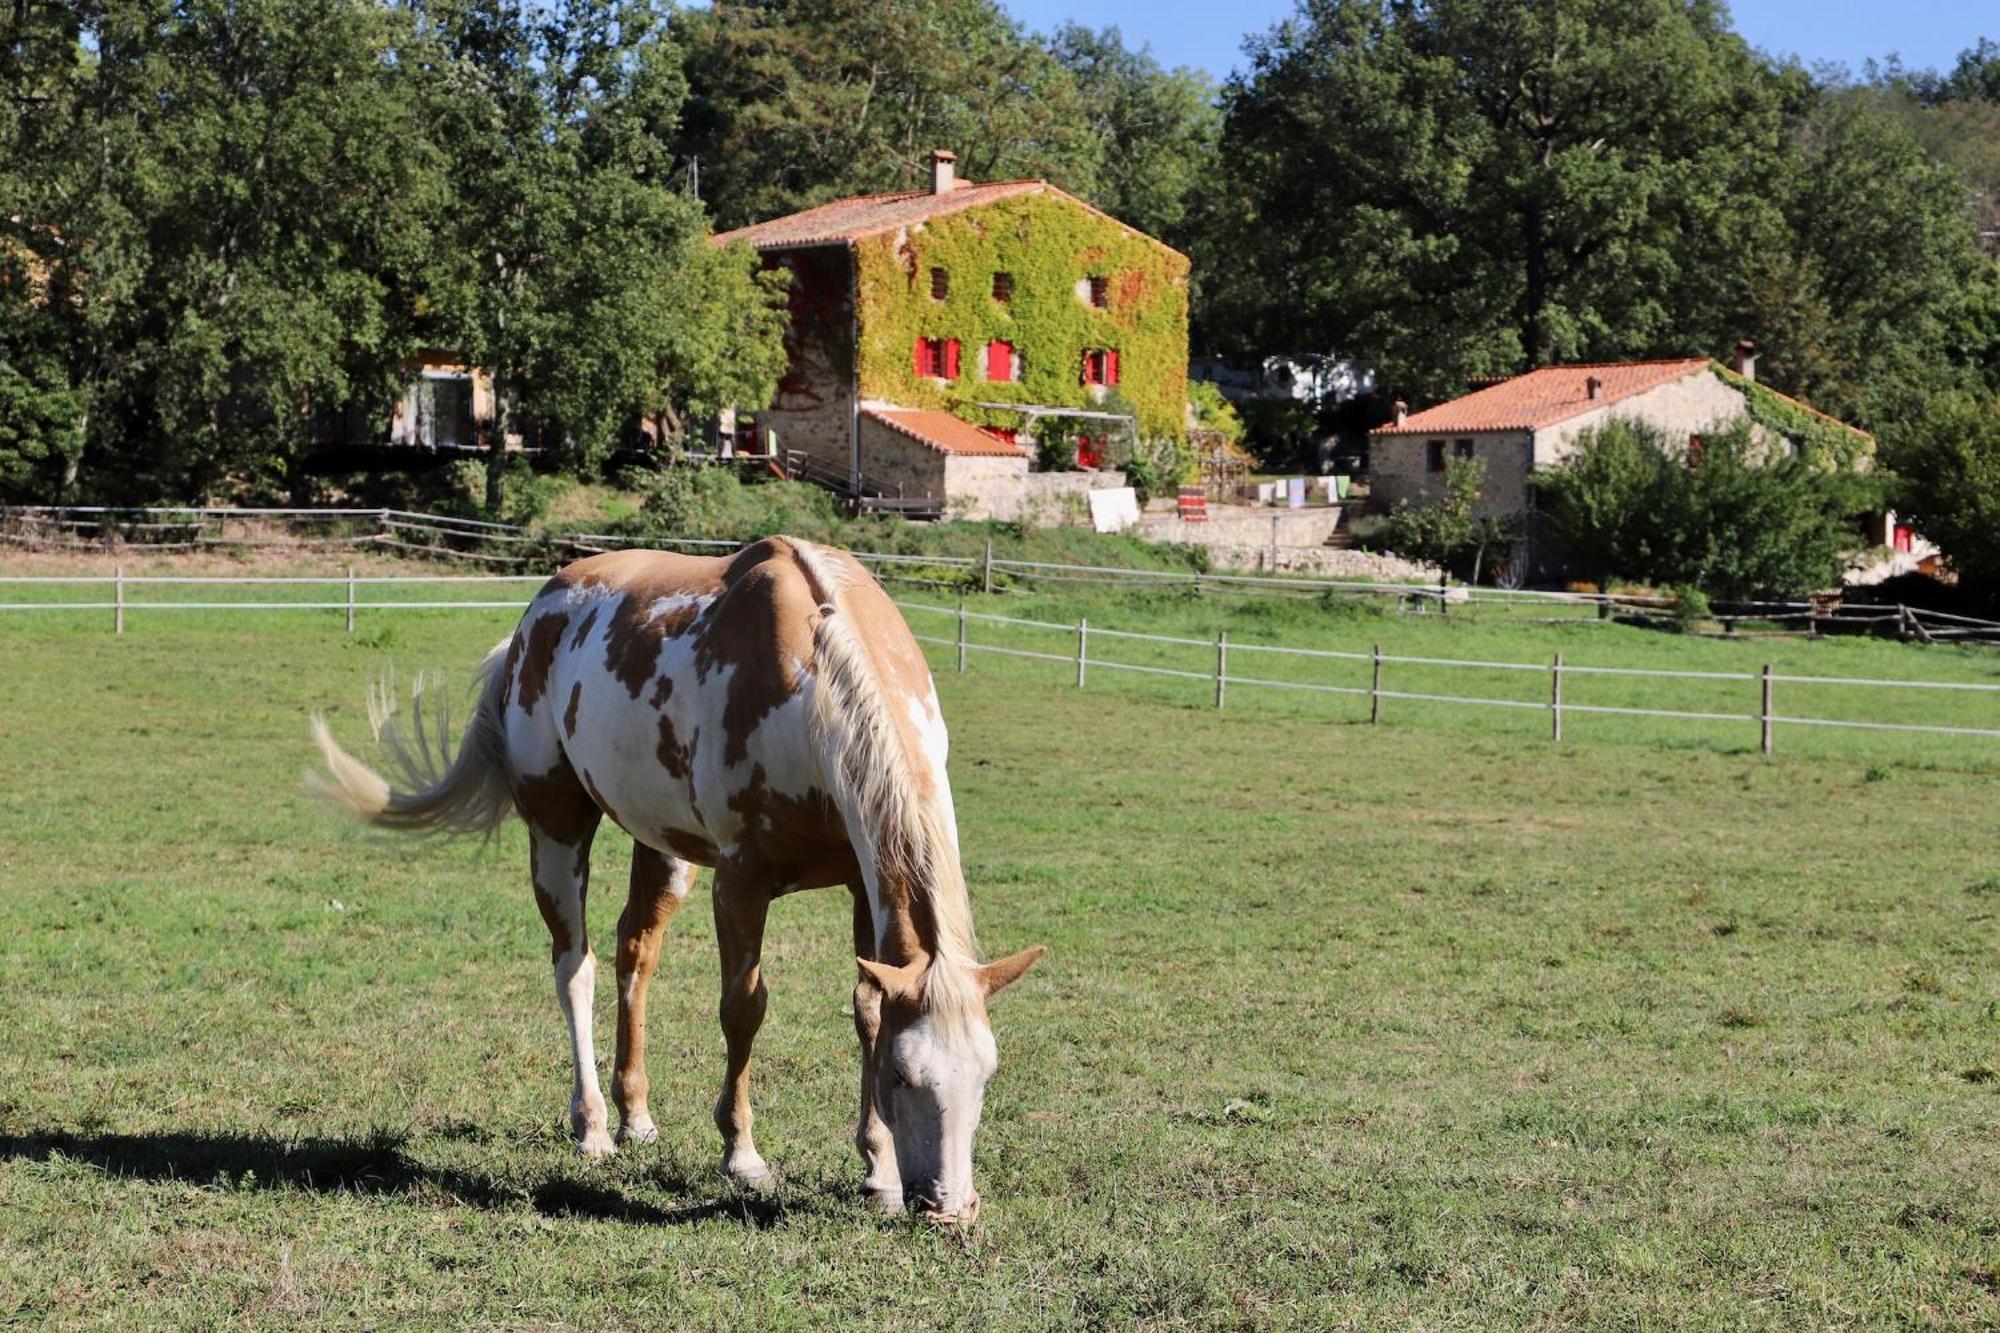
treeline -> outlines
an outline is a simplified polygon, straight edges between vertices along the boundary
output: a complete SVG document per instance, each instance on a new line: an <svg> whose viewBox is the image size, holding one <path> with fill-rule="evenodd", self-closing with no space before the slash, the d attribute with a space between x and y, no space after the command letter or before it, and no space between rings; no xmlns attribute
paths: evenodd
<svg viewBox="0 0 2000 1333"><path fill-rule="evenodd" d="M782 368L778 312L748 258L712 251L706 234L853 193L919 187L931 148L953 147L971 179L1043 176L1194 255L1197 350L1229 354L1332 352L1374 368L1385 396L1427 401L1547 361L1721 353L1745 335L1761 344L1765 379L1881 436L1914 461L1942 404L1962 426L2000 389L2000 48L1982 41L1944 73L1885 66L1835 78L1755 52L1708 0L1312 0L1250 45L1246 68L1222 87L1085 26L1031 35L991 0L771 0L675 10L662 0L14 0L0 53L0 485L11 495L184 496L297 487L313 409L387 395L400 362L419 346L448 347L504 374L507 411L590 461L639 415L683 423L725 401L761 402Z"/></svg>

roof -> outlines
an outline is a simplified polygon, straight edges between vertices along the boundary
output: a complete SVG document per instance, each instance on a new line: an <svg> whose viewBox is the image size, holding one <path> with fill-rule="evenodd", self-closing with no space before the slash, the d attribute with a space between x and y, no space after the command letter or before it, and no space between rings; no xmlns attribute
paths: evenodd
<svg viewBox="0 0 2000 1333"><path fill-rule="evenodd" d="M1545 367L1500 382L1386 425L1372 433L1378 435L1405 435L1540 429L1618 402L1712 367L1708 357L1617 363L1577 363ZM1599 398L1592 400L1587 382L1594 377L1602 383Z"/></svg>
<svg viewBox="0 0 2000 1333"><path fill-rule="evenodd" d="M760 251L780 250L851 243L1013 197L1034 194L1053 196L1114 223L1132 234L1169 250L1165 243L1122 222L1046 181L1030 179L982 183L963 182L942 194L926 190L852 197L716 235L713 239L718 246L742 242Z"/></svg>
<svg viewBox="0 0 2000 1333"><path fill-rule="evenodd" d="M1022 457L1024 450L945 411L912 409L862 408L861 415L940 453L964 456Z"/></svg>

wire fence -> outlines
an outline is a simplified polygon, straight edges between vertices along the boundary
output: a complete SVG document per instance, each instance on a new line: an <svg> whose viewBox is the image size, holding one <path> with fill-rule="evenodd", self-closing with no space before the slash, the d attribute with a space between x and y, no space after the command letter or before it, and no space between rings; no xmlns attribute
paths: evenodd
<svg viewBox="0 0 2000 1333"><path fill-rule="evenodd" d="M386 508L294 509L290 508L18 506L0 508L0 544L35 550L93 551L122 550L172 551L283 547L372 550L467 562L479 567L548 568L566 558L637 546L698 552L737 551L746 541L535 529L491 521ZM1247 596L1393 598L1403 610L1443 614L1462 608L1534 613L1549 617L1666 617L1675 610L1673 598L1578 591L1492 588L1439 581L1434 583L1093 565L1006 558L988 541L978 556L854 551L855 556L879 569L902 568L908 580L942 588L991 593L1009 585L1168 588ZM2000 641L2000 622L1906 606L1844 599L1716 603L1715 617L1725 635L1883 633L1926 642ZM266 531L273 524L317 535L272 538Z"/></svg>
<svg viewBox="0 0 2000 1333"><path fill-rule="evenodd" d="M962 600L955 605L899 598L920 643L949 650L951 664L962 673L973 654L1059 664L1080 690L1097 674L1200 684L1202 702L1229 708L1233 691L1265 691L1365 701L1367 720L1381 722L1386 705L1416 703L1542 713L1551 739L1564 740L1566 720L1592 716L1729 724L1755 730L1761 752L1774 754L1781 726L1991 739L2000 738L2000 684L1783 673L1768 665L1756 672L1612 666L1566 661L1560 652L1544 663L1394 654L1375 644L1367 652L1250 641L1220 632L1212 639L971 610ZM542 575L361 575L327 577L130 575L0 575L0 612L89 612L116 635L126 633L128 617L164 612L339 612L350 634L363 615L418 610L520 610ZM1995 704L1974 726L1960 714L1965 704ZM1874 703L1892 692L1905 702L1887 711ZM1780 701L1813 700L1813 711Z"/></svg>

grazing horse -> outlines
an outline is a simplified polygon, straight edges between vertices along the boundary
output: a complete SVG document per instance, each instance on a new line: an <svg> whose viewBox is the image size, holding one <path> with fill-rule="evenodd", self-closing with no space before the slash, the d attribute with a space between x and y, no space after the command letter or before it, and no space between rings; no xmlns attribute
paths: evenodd
<svg viewBox="0 0 2000 1333"><path fill-rule="evenodd" d="M984 965L978 961L946 770L947 737L926 660L891 600L850 555L800 541L771 537L726 558L632 550L594 556L564 567L533 599L512 637L487 656L478 703L452 758L445 735L432 742L415 697L410 742L378 707L370 716L401 781L398 788L342 750L318 720L314 731L331 776L316 785L370 824L404 830L486 831L516 810L529 827L532 890L551 937L556 989L575 1059L570 1123L582 1154L613 1152L591 1035L595 966L584 919L590 845L604 816L634 839L628 898L617 929L618 1012L613 1080L621 1142L654 1140L644 1056L646 991L668 922L691 890L697 866L714 867L712 901L720 959L726 1071L715 1113L727 1174L757 1188L773 1180L753 1141L748 1077L752 1045L767 1006L759 959L768 906L779 894L845 883L852 891L859 980L852 1001L862 1059L858 1146L869 1196L890 1212L910 1201L935 1221L970 1223L980 1206L972 1179L972 1141L996 1055L985 1003L1037 961L1042 946Z"/></svg>

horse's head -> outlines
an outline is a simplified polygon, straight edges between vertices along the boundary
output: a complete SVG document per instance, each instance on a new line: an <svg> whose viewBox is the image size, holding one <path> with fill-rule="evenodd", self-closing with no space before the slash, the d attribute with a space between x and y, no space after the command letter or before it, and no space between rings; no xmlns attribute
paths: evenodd
<svg viewBox="0 0 2000 1333"><path fill-rule="evenodd" d="M997 1053L985 1001L1024 974L1046 950L1039 945L983 966L921 960L903 968L858 959L865 983L881 991L880 1028L873 1047L873 1088L878 1113L891 1132L903 1200L920 1207L932 1222L970 1224L977 1215L980 1200L972 1184L972 1149L987 1083L997 1067Z"/></svg>

